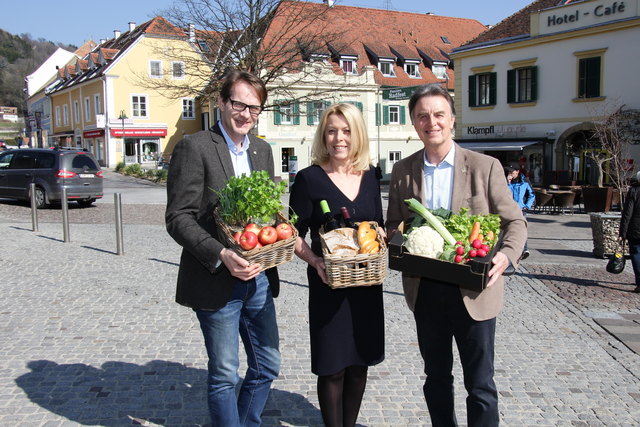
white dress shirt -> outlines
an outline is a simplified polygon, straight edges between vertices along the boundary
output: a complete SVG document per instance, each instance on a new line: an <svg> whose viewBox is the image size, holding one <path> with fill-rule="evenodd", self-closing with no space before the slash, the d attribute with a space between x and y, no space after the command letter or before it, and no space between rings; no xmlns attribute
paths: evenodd
<svg viewBox="0 0 640 427"><path fill-rule="evenodd" d="M250 142L248 135L246 134L240 150L233 140L229 137L220 121L217 121L229 149L234 169L234 173L236 177L240 177L243 174L250 176L252 170L250 160L248 153Z"/></svg>
<svg viewBox="0 0 640 427"><path fill-rule="evenodd" d="M445 157L442 162L436 165L429 162L426 156L426 149L424 153L424 162L423 203L427 208L434 209L441 208L450 209L452 196L454 171L455 145L454 143L449 152Z"/></svg>

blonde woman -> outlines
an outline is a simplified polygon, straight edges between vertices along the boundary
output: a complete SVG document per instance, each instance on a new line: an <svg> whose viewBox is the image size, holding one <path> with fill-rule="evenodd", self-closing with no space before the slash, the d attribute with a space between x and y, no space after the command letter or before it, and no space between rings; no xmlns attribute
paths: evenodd
<svg viewBox="0 0 640 427"><path fill-rule="evenodd" d="M309 283L309 313L312 372L318 376L317 389L321 412L326 426L355 426L366 384L368 367L380 363L384 358L384 323L382 289L381 285L332 289L327 284L319 234L324 218L319 201L326 200L336 221L341 219L341 207L346 207L354 221L371 220L383 224L380 185L370 161L369 143L363 118L359 110L351 104L336 104L327 109L321 119L313 143L311 165L297 173L290 195L290 206L299 217L296 226L300 234L295 249L296 255L308 263L307 275ZM310 231L311 247L303 239Z"/></svg>

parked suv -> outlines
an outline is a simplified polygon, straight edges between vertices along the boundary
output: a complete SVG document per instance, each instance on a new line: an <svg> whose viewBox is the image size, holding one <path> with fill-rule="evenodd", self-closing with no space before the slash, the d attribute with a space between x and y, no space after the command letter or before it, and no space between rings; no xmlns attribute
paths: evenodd
<svg viewBox="0 0 640 427"><path fill-rule="evenodd" d="M0 152L0 197L26 200L30 200L30 183L36 183L35 196L37 208L42 208L52 203L59 203L62 198L63 188L66 188L68 200L75 200L82 207L90 206L97 199L103 197L103 172L92 154L80 149L14 149Z"/></svg>

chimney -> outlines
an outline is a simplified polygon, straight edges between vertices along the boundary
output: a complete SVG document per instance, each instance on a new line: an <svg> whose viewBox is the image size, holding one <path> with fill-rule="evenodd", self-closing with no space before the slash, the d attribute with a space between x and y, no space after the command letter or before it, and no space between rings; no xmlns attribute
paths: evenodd
<svg viewBox="0 0 640 427"><path fill-rule="evenodd" d="M135 22L130 22L128 23L129 27L129 32L132 32L136 27L136 26Z"/></svg>
<svg viewBox="0 0 640 427"><path fill-rule="evenodd" d="M117 39L120 37L121 33L119 30L115 30L113 31L114 35L114 38Z"/></svg>
<svg viewBox="0 0 640 427"><path fill-rule="evenodd" d="M100 39L100 45L102 45L106 43L106 39Z"/></svg>
<svg viewBox="0 0 640 427"><path fill-rule="evenodd" d="M324 0L322 1L330 7L333 7L335 2L334 0Z"/></svg>
<svg viewBox="0 0 640 427"><path fill-rule="evenodd" d="M189 24L189 28L188 32L189 42L190 42L194 43L196 39L195 38L195 25L193 24Z"/></svg>

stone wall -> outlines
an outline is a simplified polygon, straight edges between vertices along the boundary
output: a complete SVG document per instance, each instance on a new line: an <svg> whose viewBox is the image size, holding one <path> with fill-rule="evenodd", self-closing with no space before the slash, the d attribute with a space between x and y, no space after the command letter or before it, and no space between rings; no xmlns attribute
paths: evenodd
<svg viewBox="0 0 640 427"><path fill-rule="evenodd" d="M613 213L590 213L590 217L593 240L593 254L597 257L605 258L615 252L620 250L618 239L621 215ZM625 243L623 252L625 256L629 256L629 251L627 241Z"/></svg>

